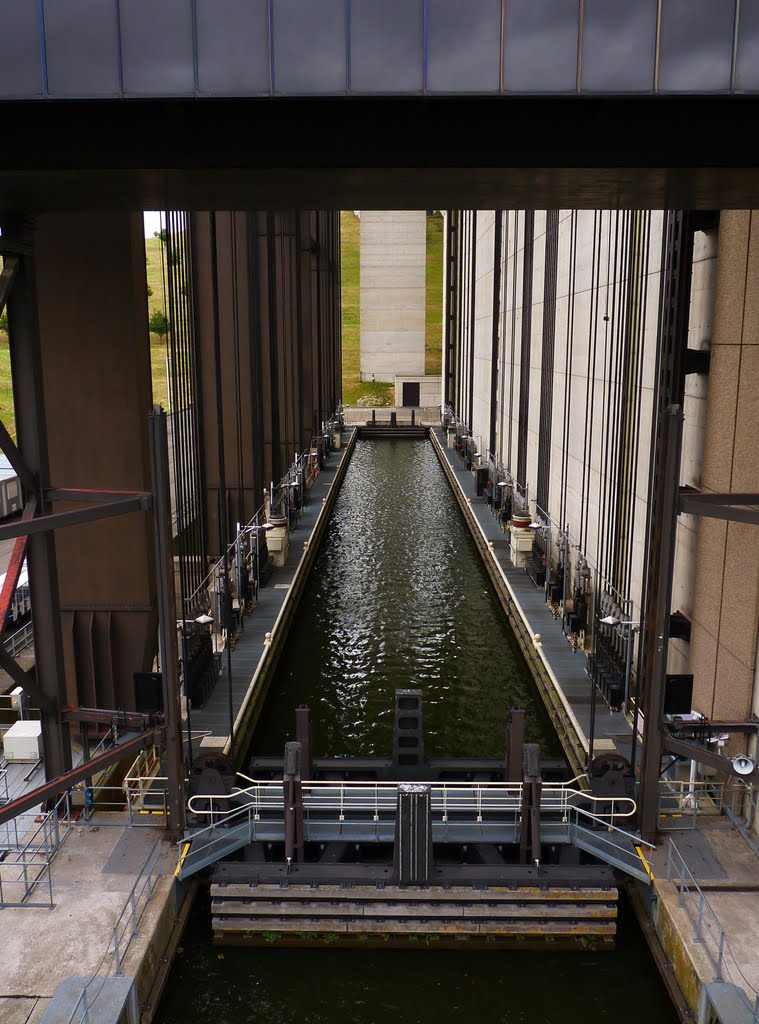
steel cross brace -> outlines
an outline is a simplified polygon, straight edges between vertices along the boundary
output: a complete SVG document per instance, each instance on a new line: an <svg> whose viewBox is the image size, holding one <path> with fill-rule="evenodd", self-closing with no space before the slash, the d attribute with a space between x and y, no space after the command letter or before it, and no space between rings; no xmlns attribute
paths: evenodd
<svg viewBox="0 0 759 1024"><path fill-rule="evenodd" d="M148 511L152 506L152 495L148 492L134 492L128 496L119 495L109 500L83 508L40 516L25 522L21 521L0 525L0 540L46 532L60 528L79 525L92 521L118 516L135 511ZM93 500L91 498L78 500Z"/></svg>
<svg viewBox="0 0 759 1024"><path fill-rule="evenodd" d="M681 488L678 503L678 512L732 521L759 524L759 493L750 493L721 494L705 492L696 492Z"/></svg>

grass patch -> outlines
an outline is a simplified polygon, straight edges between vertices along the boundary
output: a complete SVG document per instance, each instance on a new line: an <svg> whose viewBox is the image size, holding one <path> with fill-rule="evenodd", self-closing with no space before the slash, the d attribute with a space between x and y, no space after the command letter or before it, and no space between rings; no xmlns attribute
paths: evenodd
<svg viewBox="0 0 759 1024"><path fill-rule="evenodd" d="M165 294L166 261L165 248L158 237L145 238L146 268L146 276L148 288L148 318L155 312L165 313L168 317L168 300ZM150 332L150 349L153 402L161 405L164 409L168 409L167 359L168 355L168 337Z"/></svg>
<svg viewBox="0 0 759 1024"><path fill-rule="evenodd" d="M443 302L443 218L440 212L436 211L427 215L426 228L426 299L425 322L425 374L430 375L439 375L442 371L442 336Z"/></svg>
<svg viewBox="0 0 759 1024"><path fill-rule="evenodd" d="M0 420L5 426L11 436L15 440L15 414L12 389L10 360L8 334L0 330Z"/></svg>
<svg viewBox="0 0 759 1024"><path fill-rule="evenodd" d="M347 405L362 405L370 408L394 405L394 386L390 383L360 381L360 219L351 211L340 211L341 239L342 366L343 402ZM436 212L427 216L426 231L425 361L425 374L440 375L442 368L442 324L443 220L441 213Z"/></svg>
<svg viewBox="0 0 759 1024"><path fill-rule="evenodd" d="M364 405L368 407L392 406L393 402L394 388L392 384L379 382L360 382L360 219L351 211L340 211L341 244L341 307L342 329L342 402L347 405Z"/></svg>

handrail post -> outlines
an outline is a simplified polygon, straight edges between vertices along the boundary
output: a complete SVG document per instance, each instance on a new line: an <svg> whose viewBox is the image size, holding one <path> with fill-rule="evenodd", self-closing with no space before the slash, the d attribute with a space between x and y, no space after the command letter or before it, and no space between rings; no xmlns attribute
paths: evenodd
<svg viewBox="0 0 759 1024"><path fill-rule="evenodd" d="M702 891L700 896L697 925L696 930L696 936L695 943L700 944L703 942L702 933L704 902L704 895Z"/></svg>
<svg viewBox="0 0 759 1024"><path fill-rule="evenodd" d="M138 933L137 931L136 912L136 903L134 889L133 889L130 895L131 916L132 922L132 938L137 937Z"/></svg>
<svg viewBox="0 0 759 1024"><path fill-rule="evenodd" d="M681 856L680 877L680 882L679 899L678 904L680 907L684 906L684 881L685 863L683 858Z"/></svg>
<svg viewBox="0 0 759 1024"><path fill-rule="evenodd" d="M113 933L114 945L114 952L115 974L117 977L122 975L121 966L121 961L119 948L118 925L114 925Z"/></svg>
<svg viewBox="0 0 759 1024"><path fill-rule="evenodd" d="M720 929L720 938L716 980L721 982L723 976L722 971L724 952L725 934L724 930Z"/></svg>

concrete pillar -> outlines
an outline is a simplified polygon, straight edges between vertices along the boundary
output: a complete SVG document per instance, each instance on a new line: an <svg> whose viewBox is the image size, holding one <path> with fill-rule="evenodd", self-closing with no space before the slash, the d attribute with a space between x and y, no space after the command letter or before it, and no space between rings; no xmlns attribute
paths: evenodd
<svg viewBox="0 0 759 1024"><path fill-rule="evenodd" d="M218 211L216 217L216 265L221 377L227 520L232 531L236 522L248 522L261 505L263 484L260 462L256 454L258 387L255 360L255 339L252 320L251 286L253 274L250 257L247 213ZM212 281L211 213L199 212L192 217L194 249L195 298L197 315L198 401L201 418L203 478L208 551L212 554L219 554L219 473L215 341Z"/></svg>
<svg viewBox="0 0 759 1024"><path fill-rule="evenodd" d="M45 214L35 221L34 244L43 382L51 484L61 487L127 490L151 490L148 419L152 403L143 222L141 213ZM56 531L56 545L67 696L71 704L134 708L133 672L150 671L156 647L157 614L152 522L149 515L137 513Z"/></svg>
<svg viewBox="0 0 759 1024"><path fill-rule="evenodd" d="M429 883L432 872L433 853L431 815L431 793L429 785L406 783L401 783L398 788L394 856L396 874L399 885L425 885Z"/></svg>
<svg viewBox="0 0 759 1024"><path fill-rule="evenodd" d="M759 211L723 211L720 221L715 316L710 362L702 480L702 490L714 492L753 492L759 480L759 437L756 430L756 395L759 390ZM699 527L691 636L690 668L694 675L694 707L716 719L744 719L752 709L759 615L759 530L754 525L702 518Z"/></svg>
<svg viewBox="0 0 759 1024"><path fill-rule="evenodd" d="M360 373L362 381L392 381L395 375L424 375L425 365L426 231L426 211L361 211L360 242L360 312L361 320L360 343Z"/></svg>

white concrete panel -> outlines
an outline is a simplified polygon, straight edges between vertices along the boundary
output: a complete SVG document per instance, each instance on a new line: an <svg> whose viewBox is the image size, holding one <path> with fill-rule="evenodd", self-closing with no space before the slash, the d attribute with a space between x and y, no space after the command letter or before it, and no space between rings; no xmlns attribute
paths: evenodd
<svg viewBox="0 0 759 1024"><path fill-rule="evenodd" d="M361 378L392 381L398 373L424 374L426 279L426 215L424 211L361 211L360 272L361 344Z"/></svg>

